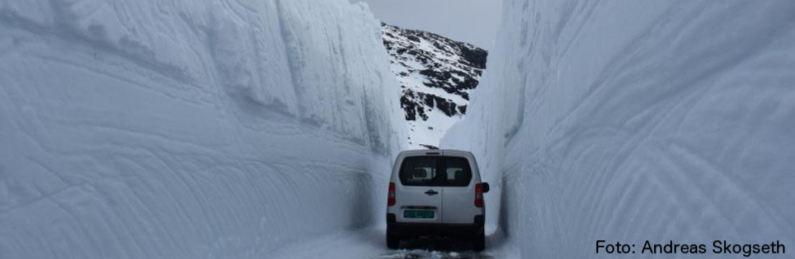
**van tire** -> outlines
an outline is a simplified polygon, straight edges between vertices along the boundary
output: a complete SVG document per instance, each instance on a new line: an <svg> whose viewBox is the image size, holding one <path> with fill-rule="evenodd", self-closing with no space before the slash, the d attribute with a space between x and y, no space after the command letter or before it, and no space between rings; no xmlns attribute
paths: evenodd
<svg viewBox="0 0 795 259"><path fill-rule="evenodd" d="M472 241L473 250L477 251L478 252L483 251L485 248L485 234L483 230L482 232L474 237Z"/></svg>
<svg viewBox="0 0 795 259"><path fill-rule="evenodd" d="M387 247L391 249L395 249L399 248L399 244L400 240L397 236L391 235L387 230L386 239Z"/></svg>

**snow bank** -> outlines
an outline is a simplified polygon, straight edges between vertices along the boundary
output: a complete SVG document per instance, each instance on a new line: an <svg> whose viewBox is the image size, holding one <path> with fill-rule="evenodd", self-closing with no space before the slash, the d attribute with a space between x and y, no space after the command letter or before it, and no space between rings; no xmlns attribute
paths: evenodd
<svg viewBox="0 0 795 259"><path fill-rule="evenodd" d="M712 254L713 240L726 240L732 243L768 243L779 240L789 246L795 245L795 159L795 15L795 1L750 1L547 1L507 0L504 5L503 24L481 85L476 91L466 119L451 129L442 142L442 148L474 149L488 181L502 184L488 197L494 205L499 195L503 198L499 224L521 245L523 258L590 258L609 255L595 254L596 240L636 244L634 257L653 257L648 253L640 254L644 242L706 244L706 258L728 256Z"/></svg>
<svg viewBox="0 0 795 259"><path fill-rule="evenodd" d="M371 225L383 207L380 199L393 154L406 134L391 125L404 125L397 102L399 94L381 43L379 22L361 5L352 5L343 0L170 1L32 0L0 2L0 258L241 258L266 256L279 246L312 235Z"/></svg>

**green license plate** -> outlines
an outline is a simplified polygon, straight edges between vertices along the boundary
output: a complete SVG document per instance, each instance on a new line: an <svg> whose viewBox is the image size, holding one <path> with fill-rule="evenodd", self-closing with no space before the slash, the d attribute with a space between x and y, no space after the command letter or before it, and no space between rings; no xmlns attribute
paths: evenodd
<svg viewBox="0 0 795 259"><path fill-rule="evenodd" d="M430 210L404 210L404 218L434 218L434 211Z"/></svg>

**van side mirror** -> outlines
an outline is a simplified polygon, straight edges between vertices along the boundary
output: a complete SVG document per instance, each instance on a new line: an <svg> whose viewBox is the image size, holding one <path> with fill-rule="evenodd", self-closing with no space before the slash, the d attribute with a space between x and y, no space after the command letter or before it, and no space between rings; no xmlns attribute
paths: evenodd
<svg viewBox="0 0 795 259"><path fill-rule="evenodd" d="M489 184L485 182L482 183L483 193L485 193L489 192L490 188Z"/></svg>

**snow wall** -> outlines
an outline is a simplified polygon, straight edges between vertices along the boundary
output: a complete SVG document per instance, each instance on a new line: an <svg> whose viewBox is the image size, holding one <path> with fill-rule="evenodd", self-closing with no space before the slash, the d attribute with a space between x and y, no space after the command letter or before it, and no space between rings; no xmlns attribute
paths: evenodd
<svg viewBox="0 0 795 259"><path fill-rule="evenodd" d="M281 245L317 235L375 224L385 201L386 179L394 154L405 138L403 116L396 103L399 89L388 67L388 57L381 44L380 25L363 5L350 5L346 0L134 1L70 0L1 1L0 6L0 258L262 258Z"/></svg>
<svg viewBox="0 0 795 259"><path fill-rule="evenodd" d="M795 244L795 87L795 1L548 1L506 0L503 7L503 21L481 85L474 93L466 119L452 128L442 141L442 148L473 149L486 179L495 183L494 193L486 194L491 216L500 211L499 222L503 230L520 245L523 258L608 258L622 255L595 254L596 240L636 244L634 257L655 257L649 253L639 254L646 240L659 244L675 243L706 244L707 252L698 258L720 258L740 255L713 254L713 240L757 244L779 240L789 251ZM678 253L665 258L688 257L693 255Z"/></svg>

